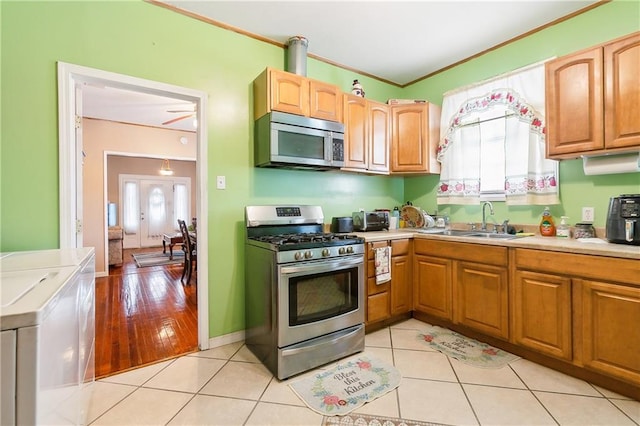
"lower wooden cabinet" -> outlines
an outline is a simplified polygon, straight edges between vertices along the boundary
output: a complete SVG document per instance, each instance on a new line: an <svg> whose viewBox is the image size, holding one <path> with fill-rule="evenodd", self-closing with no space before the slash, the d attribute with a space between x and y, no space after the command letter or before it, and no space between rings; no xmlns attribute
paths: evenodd
<svg viewBox="0 0 640 426"><path fill-rule="evenodd" d="M452 305L452 260L439 258L418 254L414 256L414 275L415 279L414 294L414 310L438 317L447 320L453 320Z"/></svg>
<svg viewBox="0 0 640 426"><path fill-rule="evenodd" d="M413 306L412 301L413 276L412 265L412 244L411 239L398 239L398 240L367 242L366 253L367 264L366 271L366 281L367 304L366 325L388 319L393 316L411 312ZM390 246L392 251L391 266L391 281L376 285L375 260L375 249Z"/></svg>
<svg viewBox="0 0 640 426"><path fill-rule="evenodd" d="M488 265L465 261L456 261L454 268L454 280L453 293L454 305L453 310L455 323L459 323L489 335L505 339L509 339L508 313L508 273L506 265L502 266Z"/></svg>
<svg viewBox="0 0 640 426"><path fill-rule="evenodd" d="M511 303L513 310L513 341L518 344L558 358L572 360L572 322L571 279L566 277L523 270L517 270L514 275L515 279L512 286L512 294Z"/></svg>
<svg viewBox="0 0 640 426"><path fill-rule="evenodd" d="M513 272L512 293L513 343L571 362L575 366L632 384L638 389L640 382L640 335L637 330L640 318L640 264L639 260L518 248L513 250L512 262Z"/></svg>
<svg viewBox="0 0 640 426"><path fill-rule="evenodd" d="M414 243L415 258L414 271L415 278L414 301L414 310L472 328L480 332L503 339L509 339L508 272L507 265L508 261L507 248L498 246L479 246L475 244L422 239L416 239Z"/></svg>
<svg viewBox="0 0 640 426"><path fill-rule="evenodd" d="M576 280L581 293L577 299L579 304L578 309L581 315L581 328L575 332L581 332L582 338L582 362L586 368L594 370L616 377L640 384L640 288L593 280Z"/></svg>

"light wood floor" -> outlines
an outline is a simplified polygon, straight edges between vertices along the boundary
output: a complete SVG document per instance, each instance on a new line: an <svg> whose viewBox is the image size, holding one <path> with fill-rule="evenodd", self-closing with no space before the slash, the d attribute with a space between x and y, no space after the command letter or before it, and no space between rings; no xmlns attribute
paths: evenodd
<svg viewBox="0 0 640 426"><path fill-rule="evenodd" d="M161 248L124 250L124 264L120 267L110 267L109 276L96 278L96 314L95 373L96 379L188 353L197 350L197 305L195 273L191 280L191 285L185 286L181 282L183 264L138 268L130 254L133 253L163 250Z"/></svg>

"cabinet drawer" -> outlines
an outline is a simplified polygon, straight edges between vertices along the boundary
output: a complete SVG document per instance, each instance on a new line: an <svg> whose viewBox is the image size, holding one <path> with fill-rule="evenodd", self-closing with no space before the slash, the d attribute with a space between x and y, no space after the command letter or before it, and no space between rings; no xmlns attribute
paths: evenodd
<svg viewBox="0 0 640 426"><path fill-rule="evenodd" d="M379 294L374 295L367 298L367 322L369 323L386 319L390 317L390 307L389 292L384 292Z"/></svg>
<svg viewBox="0 0 640 426"><path fill-rule="evenodd" d="M405 255L409 253L410 249L410 244L411 240L407 239L402 239L400 240L391 240L392 254L393 257L401 255Z"/></svg>
<svg viewBox="0 0 640 426"><path fill-rule="evenodd" d="M638 272L640 265L638 260L586 255L528 249L515 249L515 265L517 269L527 269L538 271L550 272L568 276L602 279L609 281L615 281L640 287L640 276Z"/></svg>
<svg viewBox="0 0 640 426"><path fill-rule="evenodd" d="M370 260L374 260L375 258L375 249L380 248L382 248L388 246L388 241L384 240L385 241L368 242L367 245L367 259Z"/></svg>
<svg viewBox="0 0 640 426"><path fill-rule="evenodd" d="M508 249L505 247L480 244L453 242L442 241L426 239L416 239L414 242L415 253L419 254L469 261L498 266L506 266L508 259Z"/></svg>
<svg viewBox="0 0 640 426"><path fill-rule="evenodd" d="M381 284L376 284L376 280L375 276L366 279L367 283L367 289L366 287L367 295L371 295L389 291L391 287L391 280Z"/></svg>

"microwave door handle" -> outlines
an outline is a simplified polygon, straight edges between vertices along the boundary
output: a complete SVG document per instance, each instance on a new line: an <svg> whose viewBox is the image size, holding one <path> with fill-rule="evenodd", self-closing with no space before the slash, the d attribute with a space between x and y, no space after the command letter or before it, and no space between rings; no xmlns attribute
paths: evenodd
<svg viewBox="0 0 640 426"><path fill-rule="evenodd" d="M632 242L633 240L634 235L635 221L625 219L625 240L628 242Z"/></svg>
<svg viewBox="0 0 640 426"><path fill-rule="evenodd" d="M325 133L324 140L324 157L328 164L332 164L333 160L333 155L332 136L332 132L328 131Z"/></svg>

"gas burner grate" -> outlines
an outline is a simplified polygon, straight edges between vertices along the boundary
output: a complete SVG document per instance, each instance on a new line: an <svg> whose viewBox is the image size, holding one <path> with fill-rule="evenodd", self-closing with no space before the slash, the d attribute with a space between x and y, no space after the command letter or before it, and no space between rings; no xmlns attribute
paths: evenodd
<svg viewBox="0 0 640 426"><path fill-rule="evenodd" d="M321 243L342 242L350 240L356 242L360 239L357 235L325 233L301 233L299 234L284 234L263 236L255 238L259 241L268 243L279 246L306 243Z"/></svg>

